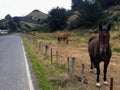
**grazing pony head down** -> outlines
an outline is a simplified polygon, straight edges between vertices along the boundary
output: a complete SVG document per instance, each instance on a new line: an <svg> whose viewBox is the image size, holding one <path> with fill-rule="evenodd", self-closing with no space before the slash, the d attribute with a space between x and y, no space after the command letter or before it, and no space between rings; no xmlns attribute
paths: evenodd
<svg viewBox="0 0 120 90"><path fill-rule="evenodd" d="M65 33L59 33L58 32L57 37L58 42L61 42L64 41L62 42L68 44L68 35Z"/></svg>
<svg viewBox="0 0 120 90"><path fill-rule="evenodd" d="M100 86L100 82L99 78L100 72L100 62L102 62L103 60L104 64L104 71L103 69L104 75L104 79L103 77L104 81L104 84L107 84L107 76L106 78L108 63L109 65L110 59L112 54L110 44L110 34L111 24L108 24L107 27L103 27L102 25L99 25L99 32L98 36L91 37L89 40L88 45L88 50L90 58L91 64L91 70L92 72L93 68L94 65L97 70L97 81L96 85L99 86Z"/></svg>

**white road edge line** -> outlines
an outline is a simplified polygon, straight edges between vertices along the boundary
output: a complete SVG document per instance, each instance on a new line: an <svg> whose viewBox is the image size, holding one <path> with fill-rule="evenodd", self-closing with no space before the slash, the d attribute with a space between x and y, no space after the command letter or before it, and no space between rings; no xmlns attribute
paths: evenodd
<svg viewBox="0 0 120 90"><path fill-rule="evenodd" d="M25 63L27 73L28 81L29 86L30 90L34 90L34 88L31 76L29 68L27 59L25 50L22 39L21 40L23 51Z"/></svg>

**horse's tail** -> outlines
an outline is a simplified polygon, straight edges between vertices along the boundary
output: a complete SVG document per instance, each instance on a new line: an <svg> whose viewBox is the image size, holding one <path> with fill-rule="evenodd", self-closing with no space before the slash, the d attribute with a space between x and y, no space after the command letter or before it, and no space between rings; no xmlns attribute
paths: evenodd
<svg viewBox="0 0 120 90"><path fill-rule="evenodd" d="M88 42L89 43L95 38L97 37L95 36L94 36L90 38Z"/></svg>

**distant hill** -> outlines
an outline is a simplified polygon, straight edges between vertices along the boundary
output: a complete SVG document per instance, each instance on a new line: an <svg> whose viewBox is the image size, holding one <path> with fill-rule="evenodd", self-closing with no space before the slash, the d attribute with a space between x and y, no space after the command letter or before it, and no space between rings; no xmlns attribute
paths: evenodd
<svg viewBox="0 0 120 90"><path fill-rule="evenodd" d="M38 10L34 10L27 15L23 17L20 17L20 20L24 22L32 23L36 24L34 23L41 24L48 22L46 20L48 16L48 15Z"/></svg>
<svg viewBox="0 0 120 90"><path fill-rule="evenodd" d="M35 10L33 11L26 16L27 17L31 17L33 20L38 21L40 19L46 19L48 15L38 10Z"/></svg>
<svg viewBox="0 0 120 90"><path fill-rule="evenodd" d="M0 29L7 29L8 27L8 23L10 25L11 29L12 32L13 28L15 29L13 30L19 31L21 30L19 29L24 30L28 31L32 29L31 28L37 27L47 23L47 19L48 15L38 10L33 10L33 11L25 16L21 16L23 17L19 16L11 17L10 14L8 19L7 17L8 15L5 16L5 18L0 20ZM9 23L8 22L9 20Z"/></svg>

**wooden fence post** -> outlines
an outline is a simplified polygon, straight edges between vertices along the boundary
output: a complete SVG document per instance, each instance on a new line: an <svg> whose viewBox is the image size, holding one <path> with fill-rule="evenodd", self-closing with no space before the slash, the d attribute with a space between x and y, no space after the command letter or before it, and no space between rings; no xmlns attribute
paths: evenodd
<svg viewBox="0 0 120 90"><path fill-rule="evenodd" d="M48 55L48 45L45 45L45 55Z"/></svg>
<svg viewBox="0 0 120 90"><path fill-rule="evenodd" d="M35 39L35 46L37 49L37 39Z"/></svg>
<svg viewBox="0 0 120 90"><path fill-rule="evenodd" d="M67 57L67 72L68 76L70 73L69 72L70 68L69 61L69 57Z"/></svg>
<svg viewBox="0 0 120 90"><path fill-rule="evenodd" d="M73 57L72 56L71 61L70 72L70 76L73 76L74 70L75 58Z"/></svg>
<svg viewBox="0 0 120 90"><path fill-rule="evenodd" d="M34 38L32 40L33 42L33 46L34 44Z"/></svg>
<svg viewBox="0 0 120 90"><path fill-rule="evenodd" d="M113 76L110 81L110 90L113 90Z"/></svg>
<svg viewBox="0 0 120 90"><path fill-rule="evenodd" d="M51 49L51 64L52 62L52 47Z"/></svg>
<svg viewBox="0 0 120 90"><path fill-rule="evenodd" d="M84 80L84 64L82 64L82 68L81 75L81 83L83 86Z"/></svg>
<svg viewBox="0 0 120 90"><path fill-rule="evenodd" d="M41 42L39 42L39 52L41 47Z"/></svg>
<svg viewBox="0 0 120 90"><path fill-rule="evenodd" d="M37 38L36 40L36 49L38 47Z"/></svg>
<svg viewBox="0 0 120 90"><path fill-rule="evenodd" d="M58 51L56 51L56 64L58 64Z"/></svg>
<svg viewBox="0 0 120 90"><path fill-rule="evenodd" d="M30 36L30 43L32 43L32 38Z"/></svg>

